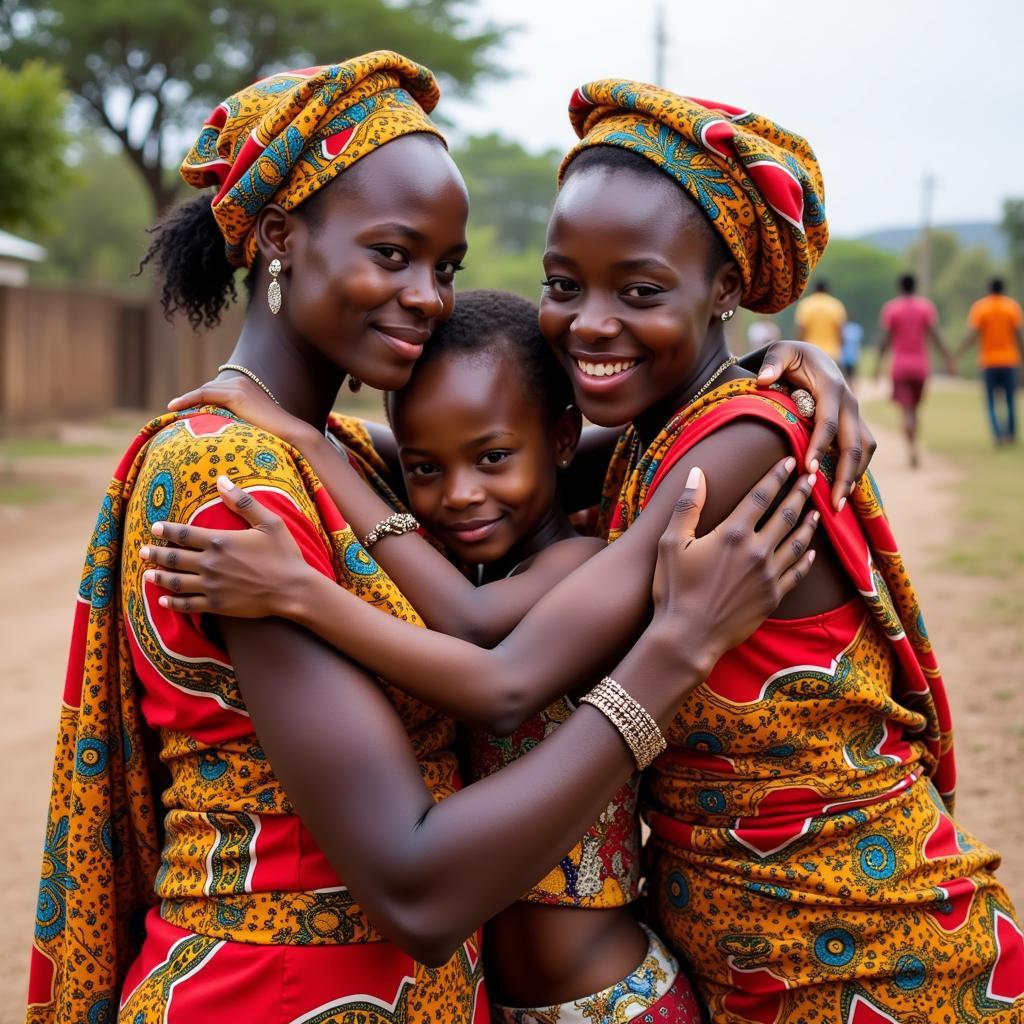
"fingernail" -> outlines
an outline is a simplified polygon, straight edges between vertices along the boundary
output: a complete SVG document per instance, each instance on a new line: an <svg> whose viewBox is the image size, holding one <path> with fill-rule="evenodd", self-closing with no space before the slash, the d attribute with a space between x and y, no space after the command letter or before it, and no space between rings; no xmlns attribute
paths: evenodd
<svg viewBox="0 0 1024 1024"><path fill-rule="evenodd" d="M146 570L143 575L143 579L147 582L154 583L156 575L155 570Z"/></svg>
<svg viewBox="0 0 1024 1024"><path fill-rule="evenodd" d="M816 482L817 477L816 473L811 473L808 477L808 486L813 488Z"/></svg>
<svg viewBox="0 0 1024 1024"><path fill-rule="evenodd" d="M817 525L820 520L821 516L820 512L814 511L811 516L813 524Z"/></svg>
<svg viewBox="0 0 1024 1024"><path fill-rule="evenodd" d="M772 372L770 368L766 367L762 367L758 373L758 379L765 379L771 376Z"/></svg>
<svg viewBox="0 0 1024 1024"><path fill-rule="evenodd" d="M217 482L220 487L226 490L231 490L235 488L235 486L231 480L225 475L219 475Z"/></svg>
<svg viewBox="0 0 1024 1024"><path fill-rule="evenodd" d="M819 460L815 458L810 462L809 468L812 473L816 473L819 468L820 464Z"/></svg>
<svg viewBox="0 0 1024 1024"><path fill-rule="evenodd" d="M154 535L158 537L162 537L164 523L160 522L152 524L151 531Z"/></svg>
<svg viewBox="0 0 1024 1024"><path fill-rule="evenodd" d="M169 597L161 596L158 600L159 605L166 608L170 606L170 601ZM813 554L813 552L810 553Z"/></svg>
<svg viewBox="0 0 1024 1024"><path fill-rule="evenodd" d="M808 552L808 562L812 564L816 557L816 551L812 549L812 550Z"/></svg>
<svg viewBox="0 0 1024 1024"><path fill-rule="evenodd" d="M140 557L144 560L149 560L151 556L150 552L150 548L147 546L142 546L139 550Z"/></svg>
<svg viewBox="0 0 1024 1024"><path fill-rule="evenodd" d="M698 467L693 467L689 472L686 483L686 487L690 489L696 489L699 484L702 470Z"/></svg>
<svg viewBox="0 0 1024 1024"><path fill-rule="evenodd" d="M788 457L785 461L783 465L787 472L791 471L795 468L796 464L796 459L792 457Z"/></svg>
<svg viewBox="0 0 1024 1024"><path fill-rule="evenodd" d="M837 511L841 512L844 508L847 502L847 498L844 497L839 500L837 507Z"/></svg>

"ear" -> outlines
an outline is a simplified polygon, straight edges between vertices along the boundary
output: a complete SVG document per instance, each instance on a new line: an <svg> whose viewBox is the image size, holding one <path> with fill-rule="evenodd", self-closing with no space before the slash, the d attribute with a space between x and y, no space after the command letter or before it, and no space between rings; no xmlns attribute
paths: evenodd
<svg viewBox="0 0 1024 1024"><path fill-rule="evenodd" d="M580 411L573 405L569 405L559 416L554 425L552 436L554 444L556 463L559 469L565 469L571 464L580 440L582 425L582 417Z"/></svg>
<svg viewBox="0 0 1024 1024"><path fill-rule="evenodd" d="M735 261L729 260L716 270L712 282L711 293L715 298L712 313L713 319L719 319L723 313L729 310L735 312L739 305L742 298L743 286L743 278Z"/></svg>
<svg viewBox="0 0 1024 1024"><path fill-rule="evenodd" d="M258 216L255 229L257 244L263 265L266 266L275 258L280 260L284 269L289 269L289 256L295 244L295 230L300 221L278 204L270 203L263 208Z"/></svg>

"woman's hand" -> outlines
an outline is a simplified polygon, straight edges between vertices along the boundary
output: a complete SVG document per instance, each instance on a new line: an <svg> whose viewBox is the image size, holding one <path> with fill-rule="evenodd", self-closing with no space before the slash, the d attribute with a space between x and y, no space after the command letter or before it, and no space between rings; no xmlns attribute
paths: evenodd
<svg viewBox="0 0 1024 1024"><path fill-rule="evenodd" d="M805 577L816 555L809 545L820 516L815 510L800 519L816 477L804 475L795 483L761 527L756 528L785 487L797 462L792 456L779 463L756 484L725 520L701 538L695 536L706 495L706 481L700 469L692 469L660 542L654 581L655 621L661 619L678 638L688 634L713 639L714 660L747 638L775 609L781 600ZM703 627L702 633L694 633L694 627Z"/></svg>
<svg viewBox="0 0 1024 1024"><path fill-rule="evenodd" d="M287 412L254 383L242 375L211 381L168 402L168 410L178 411L199 405L212 405L228 409L241 419L286 441L301 450L312 429L309 424Z"/></svg>
<svg viewBox="0 0 1024 1024"><path fill-rule="evenodd" d="M857 480L867 468L877 446L872 433L860 416L858 403L835 362L821 350L809 344L793 341L779 341L769 346L758 374L758 384L767 386L784 377L787 382L808 390L816 400L815 425L807 450L806 467L809 472L815 472L829 447L836 441L839 448L839 457L832 497L834 507L841 508Z"/></svg>
<svg viewBox="0 0 1024 1024"><path fill-rule="evenodd" d="M252 529L220 531L175 523L154 523L152 533L172 546L143 546L140 557L161 568L146 570L145 580L172 592L159 598L160 605L184 613L209 613L242 618L293 617L304 585L316 571L308 565L282 519L224 476L218 478L218 489L225 505L244 519Z"/></svg>

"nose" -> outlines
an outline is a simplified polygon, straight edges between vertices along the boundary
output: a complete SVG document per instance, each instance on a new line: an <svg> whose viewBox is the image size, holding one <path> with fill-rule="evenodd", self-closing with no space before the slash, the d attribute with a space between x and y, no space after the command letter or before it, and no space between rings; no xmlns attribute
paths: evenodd
<svg viewBox="0 0 1024 1024"><path fill-rule="evenodd" d="M444 298L438 285L434 268L432 267L410 268L407 280L399 295L399 304L404 308L416 312L426 320L441 316L444 311Z"/></svg>
<svg viewBox="0 0 1024 1024"><path fill-rule="evenodd" d="M448 475L443 497L443 503L446 508L457 511L463 510L479 504L484 500L484 494L478 480L477 475L471 468L467 468L454 471Z"/></svg>
<svg viewBox="0 0 1024 1024"><path fill-rule="evenodd" d="M593 300L580 306L570 325L570 331L573 337L584 344L593 345L616 337L622 331L622 324L611 312L608 307L599 301Z"/></svg>

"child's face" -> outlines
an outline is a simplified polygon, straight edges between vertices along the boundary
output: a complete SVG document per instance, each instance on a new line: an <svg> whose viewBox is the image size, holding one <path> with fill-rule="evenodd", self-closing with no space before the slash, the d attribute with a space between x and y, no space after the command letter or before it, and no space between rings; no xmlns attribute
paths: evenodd
<svg viewBox="0 0 1024 1024"><path fill-rule="evenodd" d="M567 417L553 431L537 402L528 398L509 356L444 356L423 366L392 407L392 419L413 514L463 561L477 565L497 561L540 527L555 506L558 463L571 457L576 437Z"/></svg>
<svg viewBox="0 0 1024 1024"><path fill-rule="evenodd" d="M578 406L589 420L608 427L628 422L691 386L704 369L700 358L712 325L720 321L721 312L738 304L739 276L731 263L708 278L709 242L707 227L673 183L624 172L589 169L570 177L558 194L549 228L544 263L547 280L540 306L540 328L571 376Z"/></svg>

